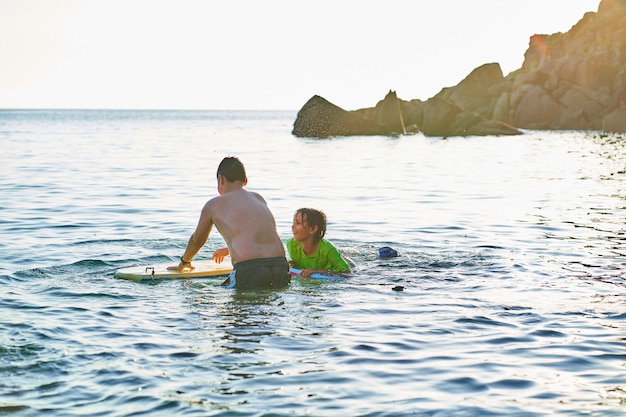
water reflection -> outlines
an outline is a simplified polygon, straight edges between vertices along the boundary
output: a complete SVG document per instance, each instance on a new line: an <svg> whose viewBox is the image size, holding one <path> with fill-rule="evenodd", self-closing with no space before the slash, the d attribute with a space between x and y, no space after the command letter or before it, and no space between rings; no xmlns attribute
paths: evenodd
<svg viewBox="0 0 626 417"><path fill-rule="evenodd" d="M214 383L210 389L213 393L240 395L250 392L258 394L260 390L266 390L266 395L286 383L285 375L301 375L319 372L326 369L327 363L319 361L319 356L336 350L338 346L333 341L333 322L329 318L327 309L334 307L335 302L327 291L320 291L319 283L301 283L294 281L289 289L274 291L242 291L226 289L211 284L189 283L190 293L189 308L200 317L201 331L195 338L195 343L207 344L201 349L205 352L199 360L213 373ZM283 379L271 379L281 375Z"/></svg>

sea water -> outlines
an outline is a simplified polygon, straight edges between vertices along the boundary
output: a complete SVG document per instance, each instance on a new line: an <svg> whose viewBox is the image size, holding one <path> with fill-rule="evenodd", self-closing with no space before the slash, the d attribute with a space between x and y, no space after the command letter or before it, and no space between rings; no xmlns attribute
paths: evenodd
<svg viewBox="0 0 626 417"><path fill-rule="evenodd" d="M622 416L626 411L626 300L625 275L626 157L624 137L590 132L528 131L516 137L425 137L421 135L380 137L296 138L290 134L296 111L92 111L0 110L0 254L0 416L542 416ZM302 206L323 209L328 217L327 238L358 264L353 276L344 282L296 279L282 291L241 292L220 287L214 279L196 279L142 284L113 278L118 268L178 261L206 200L216 196L216 165L227 155L236 155L246 164L250 189L262 194L275 215L280 238L288 240L294 211ZM205 259L225 243L215 229L197 259ZM396 248L400 257L381 261L377 255L381 246Z"/></svg>

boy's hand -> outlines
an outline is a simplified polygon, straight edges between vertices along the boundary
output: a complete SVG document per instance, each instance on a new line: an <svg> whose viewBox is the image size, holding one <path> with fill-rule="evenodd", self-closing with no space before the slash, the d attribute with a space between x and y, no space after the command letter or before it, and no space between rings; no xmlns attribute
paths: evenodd
<svg viewBox="0 0 626 417"><path fill-rule="evenodd" d="M171 266L166 268L169 270L173 270L182 271L186 269L193 270L196 268L190 263L185 263L181 262L176 266Z"/></svg>

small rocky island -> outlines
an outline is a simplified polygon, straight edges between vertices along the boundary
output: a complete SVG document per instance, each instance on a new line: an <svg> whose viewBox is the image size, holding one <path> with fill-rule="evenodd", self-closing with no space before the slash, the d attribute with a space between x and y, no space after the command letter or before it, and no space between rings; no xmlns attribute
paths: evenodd
<svg viewBox="0 0 626 417"><path fill-rule="evenodd" d="M521 133L520 129L546 130L587 130L626 133L626 0L602 0L596 12L589 12L566 33L531 36L522 67L504 77L499 63L489 63L476 68L456 86L444 88L437 94L425 101L417 99L406 101L398 98L392 90L372 108L347 111L316 95L301 108L294 123L293 135L300 137L319 137L361 135L394 135L420 132L428 136L512 135Z"/></svg>

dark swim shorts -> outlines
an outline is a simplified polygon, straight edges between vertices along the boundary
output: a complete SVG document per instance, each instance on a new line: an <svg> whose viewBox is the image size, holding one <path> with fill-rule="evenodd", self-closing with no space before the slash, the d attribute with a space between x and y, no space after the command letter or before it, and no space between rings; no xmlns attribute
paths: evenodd
<svg viewBox="0 0 626 417"><path fill-rule="evenodd" d="M289 266L285 257L276 257L274 258L264 258L238 262L234 265L234 269L227 280L222 285L228 288L249 289L272 288L279 288L287 286L290 282L291 278L289 271Z"/></svg>

